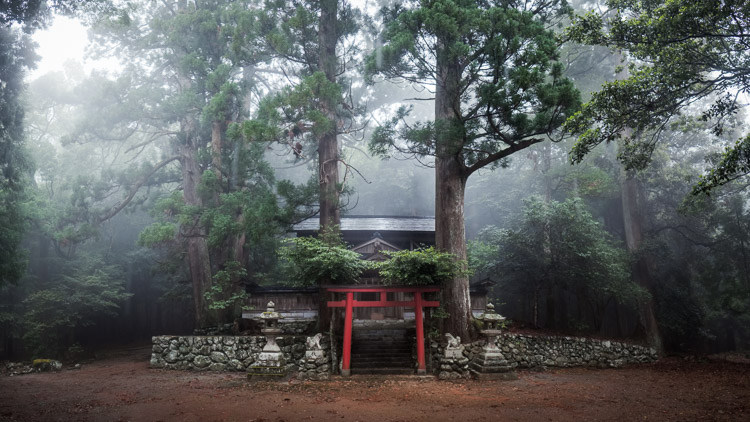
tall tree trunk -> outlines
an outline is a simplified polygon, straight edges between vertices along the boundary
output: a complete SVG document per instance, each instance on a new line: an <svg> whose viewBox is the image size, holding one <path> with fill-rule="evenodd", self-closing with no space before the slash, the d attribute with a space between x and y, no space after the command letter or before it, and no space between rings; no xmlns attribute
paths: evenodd
<svg viewBox="0 0 750 422"><path fill-rule="evenodd" d="M203 294L210 288L212 281L211 260L205 236L205 232L200 226L198 219L194 218L190 226L184 224L180 231L187 244L187 261L190 272L195 314L195 328L204 328L212 325L213 321ZM182 184L184 201L186 205L202 207L203 203L197 190L202 174L200 170L196 156L200 144L196 138L197 123L193 117L186 117L181 122L180 132L185 137L179 141L178 153L182 171ZM182 74L179 78L182 89L186 92L190 90L192 82L188 77ZM187 9L187 0L178 0L177 5L179 13L184 13Z"/></svg>
<svg viewBox="0 0 750 422"><path fill-rule="evenodd" d="M461 139L454 139L464 133L460 128L460 96L459 87L461 74L459 62L444 48L439 48L437 54L437 78L435 102L435 121L437 126L435 167L436 175L436 201L435 205L436 233L436 247L440 250L454 254L457 260L465 262L467 257L466 246L464 212L464 198L467 176L460 148ZM467 276L458 276L445 285L442 292L442 302L449 316L443 325L443 331L460 337L466 341L470 339L469 330L471 311L469 291L469 280Z"/></svg>
<svg viewBox="0 0 750 422"><path fill-rule="evenodd" d="M238 175L229 173L225 175L222 160L224 144L224 134L226 127L224 120L213 120L212 125L211 139L212 161L212 166L219 188L214 193L213 200L216 205L220 206L221 194L226 191L226 187L233 183L231 179ZM219 269L223 268L228 261L234 261L239 263L240 267L245 268L247 261L244 252L244 244L246 240L246 235L243 231L233 236L228 237L223 247L214 251L214 266ZM227 322L234 321L239 314L233 306L226 309L216 312L217 322ZM232 279L228 291L224 292L225 297L241 291L244 287L239 276L235 275ZM244 227L244 217L241 207L234 215L235 221L239 227ZM225 184L225 180L231 183Z"/></svg>
<svg viewBox="0 0 750 422"><path fill-rule="evenodd" d="M321 103L323 112L328 120L333 123L330 129L320 137L318 150L319 158L320 208L320 230L328 230L334 226L340 225L340 210L338 184L339 180L338 167L339 161L336 123L337 119L336 109L337 103L336 99L323 97ZM336 75L337 61L336 50L337 36L336 32L338 0L321 0L321 13L319 27L319 42L320 48L318 65L320 70L325 73L327 79L332 83L336 83Z"/></svg>
<svg viewBox="0 0 750 422"><path fill-rule="evenodd" d="M623 171L622 197L623 223L627 248L632 253L637 253L642 244L643 236L643 217L638 203L639 191L638 182L633 171ZM650 346L656 349L660 353L664 352L660 331L656 319L654 302L652 298L639 301L639 318L646 340ZM636 282L648 292L654 292L647 258L641 255L635 264L634 274Z"/></svg>
<svg viewBox="0 0 750 422"><path fill-rule="evenodd" d="M626 245L629 252L636 253L640 249L643 238L643 216L639 206L639 187L635 172L623 168L621 174L622 181L621 198L623 217L623 223ZM650 298L639 302L639 322L642 328L646 340L650 346L656 349L659 354L663 353L663 345L660 331L656 319L654 301ZM634 273L636 282L647 291L653 295L653 288L647 258L642 255L635 264ZM621 52L617 53L618 61L622 63L624 70L617 75L618 80L628 79L629 75L627 64ZM627 127L624 131L624 136L630 136L633 130Z"/></svg>
<svg viewBox="0 0 750 422"><path fill-rule="evenodd" d="M320 232L326 232L340 227L339 174L338 170L339 158L338 154L336 100L332 98L322 97L321 102L322 111L328 120L333 123L328 131L320 136L318 147L319 174ZM336 83L337 58L336 53L338 0L321 0L321 13L319 25L319 44L320 48L318 68L325 74L329 82ZM318 320L318 329L323 332L329 328L331 315L330 310L327 306L327 293L321 290L319 299ZM329 280L321 280L321 284L328 284Z"/></svg>
<svg viewBox="0 0 750 422"><path fill-rule="evenodd" d="M436 162L436 207L435 211L436 227L436 245L439 250L452 253L458 260L465 262L467 258L464 219L464 203L465 179L462 174L461 169L462 164L455 159L437 157ZM468 329L471 321L471 311L469 291L469 280L467 276L458 276L444 286L442 294L442 300L449 317L444 323L444 332L459 336L467 342L470 338Z"/></svg>
<svg viewBox="0 0 750 422"><path fill-rule="evenodd" d="M192 285L195 313L196 328L203 328L209 326L214 322L204 297L204 293L210 288L212 278L209 252L204 232L196 218L191 227L184 228L182 235L186 238L187 246L187 257ZM200 207L202 202L197 192L198 183L201 176L200 170L195 155L195 149L191 142L187 141L181 147L180 153L181 159L184 202L188 205Z"/></svg>
<svg viewBox="0 0 750 422"><path fill-rule="evenodd" d="M545 313L546 319L545 328L553 330L557 329L556 318L556 308L555 291L555 287L554 283L551 283L548 288L546 296L545 305L546 312Z"/></svg>
<svg viewBox="0 0 750 422"><path fill-rule="evenodd" d="M220 186L222 179L222 156L224 124L220 121L213 121L212 124L211 140L212 156L212 166L214 170L216 178ZM216 192L217 197L220 192Z"/></svg>

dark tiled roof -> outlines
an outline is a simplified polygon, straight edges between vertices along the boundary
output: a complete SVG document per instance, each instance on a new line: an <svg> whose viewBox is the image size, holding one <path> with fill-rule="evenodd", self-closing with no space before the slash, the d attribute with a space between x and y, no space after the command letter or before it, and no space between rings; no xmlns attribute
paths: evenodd
<svg viewBox="0 0 750 422"><path fill-rule="evenodd" d="M434 217L386 217L364 216L349 216L341 218L341 231L395 231L418 232L435 232L435 221ZM293 231L317 231L319 228L319 220L317 216L303 221L293 226Z"/></svg>

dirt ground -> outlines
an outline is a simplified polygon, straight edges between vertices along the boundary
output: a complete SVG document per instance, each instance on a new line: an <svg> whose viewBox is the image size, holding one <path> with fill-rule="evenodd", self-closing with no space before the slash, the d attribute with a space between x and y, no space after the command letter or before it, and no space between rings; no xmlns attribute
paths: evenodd
<svg viewBox="0 0 750 422"><path fill-rule="evenodd" d="M324 421L498 421L750 421L750 364L721 361L700 361L670 358L654 364L615 369L559 369L542 372L520 372L518 381L444 382L429 378L356 376L323 382L290 380L282 383L248 382L242 373L204 373L148 369L150 348L139 347L115 351L76 370L15 376L0 376L0 421L9 421Z"/></svg>

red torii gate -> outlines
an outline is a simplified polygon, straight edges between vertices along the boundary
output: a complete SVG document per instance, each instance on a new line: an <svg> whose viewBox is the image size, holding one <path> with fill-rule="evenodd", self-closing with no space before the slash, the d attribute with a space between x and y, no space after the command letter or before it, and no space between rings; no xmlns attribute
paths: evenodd
<svg viewBox="0 0 750 422"><path fill-rule="evenodd" d="M387 287L365 286L349 286L345 287L326 287L326 291L337 293L346 293L346 299L337 301L327 301L327 307L345 307L344 339L341 376L350 376L352 327L353 307L413 307L415 311L417 344L418 374L422 375L426 374L426 366L424 344L424 332L422 311L424 307L439 307L439 301L428 301L423 299L422 294L428 292L440 292L440 287ZM405 301L390 301L386 299L389 292L413 293L413 299ZM354 292L367 293L380 293L379 300L371 301L359 301L354 299Z"/></svg>

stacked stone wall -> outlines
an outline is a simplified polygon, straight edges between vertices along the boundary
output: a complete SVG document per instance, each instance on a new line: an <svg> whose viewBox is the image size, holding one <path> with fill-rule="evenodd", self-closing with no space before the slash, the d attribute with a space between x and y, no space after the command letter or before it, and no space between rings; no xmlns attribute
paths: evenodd
<svg viewBox="0 0 750 422"><path fill-rule="evenodd" d="M542 369L546 367L560 367L585 366L605 368L610 367L620 367L627 364L655 362L659 357L654 349L638 345L614 341L562 336L536 336L510 333L497 337L496 343L508 365L513 369ZM462 358L445 359L445 346L434 341L430 346L433 371L442 379L470 378L470 363L476 360L484 345L484 340L465 345Z"/></svg>
<svg viewBox="0 0 750 422"><path fill-rule="evenodd" d="M612 341L560 336L536 336L510 333L497 337L496 344L510 369L533 369L551 367L587 366L596 367L619 367L626 364L654 362L658 357L655 350L638 345ZM157 336L152 338L151 367L184 370L247 371L257 359L266 341L265 336ZM281 349L289 371L297 371L301 379L327 380L332 372L331 347L329 336L322 336L316 353L307 353L306 336L280 336L276 340ZM484 340L465 345L461 357L445 358L445 346L436 342L431 343L430 352L431 370L442 379L471 378L471 363L477 360L484 345Z"/></svg>
<svg viewBox="0 0 750 422"><path fill-rule="evenodd" d="M234 371L247 371L256 360L266 342L265 336L154 336L152 340L152 352L150 364L152 368L158 368L188 370ZM306 349L305 342L306 336L283 336L276 339L277 343L281 349L285 360L289 365L291 370L296 370L297 362L304 357Z"/></svg>

